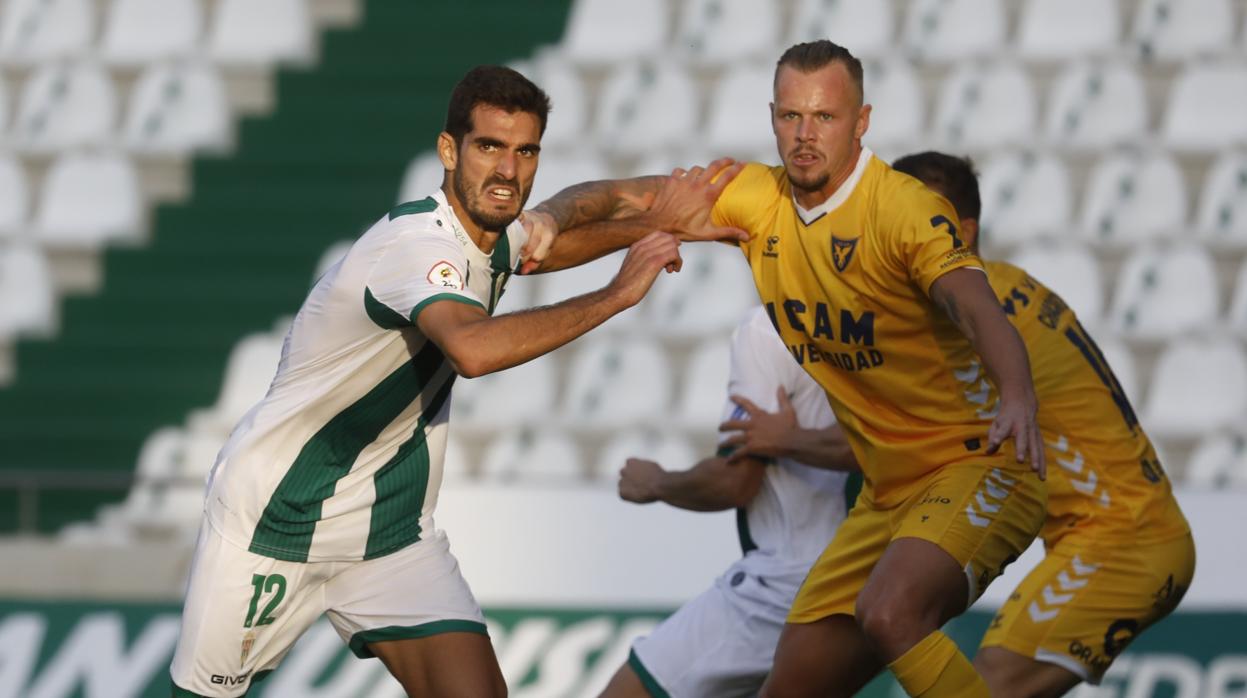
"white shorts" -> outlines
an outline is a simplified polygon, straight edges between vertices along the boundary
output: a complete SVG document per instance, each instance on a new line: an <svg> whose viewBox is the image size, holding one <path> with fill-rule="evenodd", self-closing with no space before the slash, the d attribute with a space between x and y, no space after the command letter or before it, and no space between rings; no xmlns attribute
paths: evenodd
<svg viewBox="0 0 1247 698"><path fill-rule="evenodd" d="M717 579L712 587L685 604L650 633L634 643L628 662L651 696L681 698L733 696L756 696L771 669L776 646L801 579L790 574L783 577L770 577L747 571L738 563Z"/></svg>
<svg viewBox="0 0 1247 698"><path fill-rule="evenodd" d="M208 523L202 524L190 572L180 635L171 668L175 696L237 697L273 670L298 639L323 613L357 657L372 657L368 643L422 637L449 632L487 633L482 613L463 578L442 531L387 556L365 561L296 563L260 556L226 542Z"/></svg>

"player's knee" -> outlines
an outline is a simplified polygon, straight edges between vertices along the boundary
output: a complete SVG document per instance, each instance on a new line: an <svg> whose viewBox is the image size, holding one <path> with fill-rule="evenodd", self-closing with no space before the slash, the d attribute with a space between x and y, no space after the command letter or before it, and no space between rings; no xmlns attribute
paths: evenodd
<svg viewBox="0 0 1247 698"><path fill-rule="evenodd" d="M859 627L875 647L891 658L898 656L939 627L938 613L914 603L909 599L891 594L871 595L863 594L858 597L855 616Z"/></svg>

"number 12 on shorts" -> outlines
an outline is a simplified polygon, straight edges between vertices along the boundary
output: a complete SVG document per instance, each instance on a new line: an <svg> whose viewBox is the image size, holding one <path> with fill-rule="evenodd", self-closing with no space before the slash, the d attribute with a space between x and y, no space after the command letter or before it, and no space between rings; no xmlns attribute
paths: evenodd
<svg viewBox="0 0 1247 698"><path fill-rule="evenodd" d="M287 586L285 577L280 574L264 575L254 574L251 581L254 590L250 600L248 612L244 624L245 628L253 627L253 620L255 626L261 626L273 623L275 619L272 614L284 598ZM264 607L258 619L255 618L262 594L272 594L268 602Z"/></svg>

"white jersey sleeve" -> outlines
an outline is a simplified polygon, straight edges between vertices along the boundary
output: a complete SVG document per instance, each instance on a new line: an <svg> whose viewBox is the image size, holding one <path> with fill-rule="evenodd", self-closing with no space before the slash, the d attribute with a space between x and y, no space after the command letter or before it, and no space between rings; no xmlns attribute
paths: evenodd
<svg viewBox="0 0 1247 698"><path fill-rule="evenodd" d="M486 300L479 298L468 284L469 265L463 247L450 232L416 224L399 231L372 267L366 282L366 303L370 317L383 327L414 325L420 311L435 300L450 300L487 308Z"/></svg>

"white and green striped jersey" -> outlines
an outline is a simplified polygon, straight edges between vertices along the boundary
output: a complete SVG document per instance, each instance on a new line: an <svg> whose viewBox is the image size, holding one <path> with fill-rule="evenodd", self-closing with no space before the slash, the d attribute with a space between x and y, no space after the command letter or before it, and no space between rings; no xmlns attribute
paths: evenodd
<svg viewBox="0 0 1247 698"><path fill-rule="evenodd" d="M241 419L220 453L209 477L206 511L209 523L228 541L255 553L287 561L348 561L380 557L411 544L434 530L433 514L441 480L454 372L437 346L420 333L415 318L430 303L445 300L477 305L492 313L527 236L518 221L509 226L489 255L476 248L441 191L426 199L398 206L361 236L344 257L318 280L298 313L285 340L278 371L264 399Z"/></svg>

